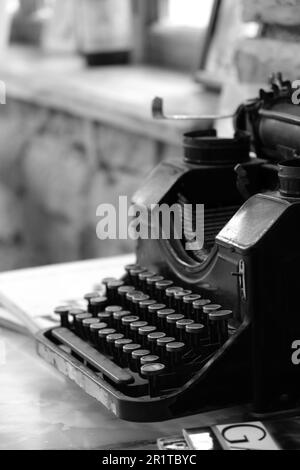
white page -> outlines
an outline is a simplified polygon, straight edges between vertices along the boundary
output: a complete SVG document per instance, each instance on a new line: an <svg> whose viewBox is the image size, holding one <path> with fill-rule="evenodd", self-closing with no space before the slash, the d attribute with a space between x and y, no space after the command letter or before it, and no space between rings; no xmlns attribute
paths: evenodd
<svg viewBox="0 0 300 470"><path fill-rule="evenodd" d="M0 274L0 302L5 309L12 314L34 334L41 329L52 327L59 321L52 311L59 305L76 305L84 307L83 296L89 292L101 289L101 280L106 277L113 277L120 278L124 273L124 265L135 262L135 255L124 256L63 264L12 271Z"/></svg>

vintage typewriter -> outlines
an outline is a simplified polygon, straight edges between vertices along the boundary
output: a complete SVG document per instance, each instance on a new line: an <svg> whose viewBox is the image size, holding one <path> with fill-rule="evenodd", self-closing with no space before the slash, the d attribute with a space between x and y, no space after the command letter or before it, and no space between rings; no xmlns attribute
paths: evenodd
<svg viewBox="0 0 300 470"><path fill-rule="evenodd" d="M67 376L119 417L133 421L158 421L242 402L251 402L253 413L270 413L298 406L300 397L300 369L291 362L293 341L300 340L300 238L299 234L300 206L300 107L291 104L292 87L278 75L273 77L269 91L261 90L258 98L243 103L234 114L235 134L232 139L217 138L216 131L192 132L184 136L184 155L181 161L163 162L151 175L134 197L134 203L149 207L153 204L205 204L204 223L205 234L203 248L191 251L185 250L185 240L171 239L142 240L138 241L136 265L125 266L123 279L103 279L104 291L86 295L86 311L59 306L55 311L61 318L61 326L39 334L37 341L38 354ZM153 108L156 117L165 118L161 99L155 99ZM193 226L196 215L192 210L185 215Z"/></svg>

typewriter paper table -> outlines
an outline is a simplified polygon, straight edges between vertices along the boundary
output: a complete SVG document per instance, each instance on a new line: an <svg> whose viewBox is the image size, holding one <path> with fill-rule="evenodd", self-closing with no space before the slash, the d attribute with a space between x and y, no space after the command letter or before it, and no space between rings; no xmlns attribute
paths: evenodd
<svg viewBox="0 0 300 470"><path fill-rule="evenodd" d="M0 364L0 449L156 449L156 441L157 437L180 435L183 428L212 424L219 422L235 422L242 419L242 410L238 408L213 412L161 423L134 423L122 421L110 414L104 407L36 355L34 338L0 328L0 345L1 349Z"/></svg>

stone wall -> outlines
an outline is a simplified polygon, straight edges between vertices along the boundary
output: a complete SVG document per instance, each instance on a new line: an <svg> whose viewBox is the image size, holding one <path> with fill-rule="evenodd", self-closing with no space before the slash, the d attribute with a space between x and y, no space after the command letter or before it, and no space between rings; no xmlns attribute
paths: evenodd
<svg viewBox="0 0 300 470"><path fill-rule="evenodd" d="M101 202L117 204L119 195L126 195L130 198L147 173L166 155L180 150L139 135L135 135L103 124L39 106L8 98L8 105L1 107L0 124L0 270L4 270L30 266L126 253L135 249L131 241L99 241L96 237L96 208Z"/></svg>
<svg viewBox="0 0 300 470"><path fill-rule="evenodd" d="M240 80L245 83L265 83L267 78L274 72L281 71L286 79L294 80L300 78L300 0L243 0L243 19L246 21L255 21L261 23L261 37L254 39L247 39L239 44L236 57L236 62Z"/></svg>

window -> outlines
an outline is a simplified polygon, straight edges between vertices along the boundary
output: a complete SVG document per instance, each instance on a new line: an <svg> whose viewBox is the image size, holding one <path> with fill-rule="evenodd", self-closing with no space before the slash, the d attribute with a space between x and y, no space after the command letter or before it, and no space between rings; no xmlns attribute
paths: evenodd
<svg viewBox="0 0 300 470"><path fill-rule="evenodd" d="M164 8L163 21L167 24L171 26L181 26L199 28L206 28L210 20L211 15L213 6L214 0L168 0Z"/></svg>

